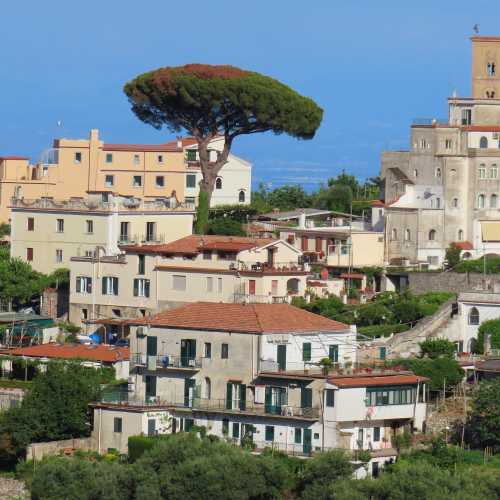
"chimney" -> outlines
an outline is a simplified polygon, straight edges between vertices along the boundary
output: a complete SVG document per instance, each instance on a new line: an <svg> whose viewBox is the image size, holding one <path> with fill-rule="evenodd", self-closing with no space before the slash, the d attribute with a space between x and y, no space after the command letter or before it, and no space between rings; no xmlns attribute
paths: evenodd
<svg viewBox="0 0 500 500"><path fill-rule="evenodd" d="M183 137L179 136L177 138L177 147L178 149L182 149L183 145L182 144L182 138Z"/></svg>
<svg viewBox="0 0 500 500"><path fill-rule="evenodd" d="M306 216L304 212L301 212L298 219L298 224L299 228L303 229L306 228Z"/></svg>

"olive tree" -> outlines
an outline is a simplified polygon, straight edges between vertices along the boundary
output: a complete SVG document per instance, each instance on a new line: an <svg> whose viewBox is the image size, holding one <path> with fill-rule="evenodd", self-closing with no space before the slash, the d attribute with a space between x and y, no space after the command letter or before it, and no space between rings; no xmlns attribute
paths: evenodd
<svg viewBox="0 0 500 500"><path fill-rule="evenodd" d="M323 110L311 99L303 96L281 82L258 73L226 65L190 64L178 67L163 67L140 75L124 85L124 91L132 106L132 110L140 120L158 129L165 126L173 132L188 131L197 141L201 174L199 205L209 206L218 173L227 162L234 139L240 135L272 131L276 134L284 133L299 139L312 139L322 120ZM216 137L224 137L224 146L214 159L209 158L209 143ZM200 229L205 230L207 219Z"/></svg>

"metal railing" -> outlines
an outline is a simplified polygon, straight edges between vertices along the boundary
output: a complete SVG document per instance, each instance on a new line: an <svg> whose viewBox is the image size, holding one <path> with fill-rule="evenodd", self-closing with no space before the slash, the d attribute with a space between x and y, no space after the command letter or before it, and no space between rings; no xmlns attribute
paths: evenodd
<svg viewBox="0 0 500 500"><path fill-rule="evenodd" d="M147 369L167 369L171 368L184 369L200 369L202 366L202 358L195 358L184 356L178 356L166 354L162 355L152 356L141 353L135 353L131 355L130 362L132 366L144 366L149 368Z"/></svg>
<svg viewBox="0 0 500 500"><path fill-rule="evenodd" d="M137 234L129 236L125 235L121 235L117 242L118 245L123 245L146 244L153 244L164 243L166 240L166 235L162 233L163 234L155 234L151 235Z"/></svg>
<svg viewBox="0 0 500 500"><path fill-rule="evenodd" d="M249 263L238 261L234 268L234 269L239 271L256 272L271 272L276 273L281 272L288 273L296 271L299 272L310 271L310 267L308 263L290 262L292 261L284 262L277 262L269 263L265 262Z"/></svg>
<svg viewBox="0 0 500 500"><path fill-rule="evenodd" d="M414 118L412 121L412 125L419 125L428 126L436 124L437 125L448 125L448 119L442 118L429 118L417 117L419 118Z"/></svg>
<svg viewBox="0 0 500 500"><path fill-rule="evenodd" d="M287 296L259 295L236 293L233 296L233 302L240 304L256 304L260 303L277 304L286 304L291 302L291 298L293 295Z"/></svg>

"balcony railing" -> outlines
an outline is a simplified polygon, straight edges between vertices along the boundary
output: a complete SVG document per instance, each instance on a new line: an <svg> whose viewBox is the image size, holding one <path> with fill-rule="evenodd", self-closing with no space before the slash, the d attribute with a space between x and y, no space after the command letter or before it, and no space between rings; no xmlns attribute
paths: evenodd
<svg viewBox="0 0 500 500"><path fill-rule="evenodd" d="M306 272L310 271L310 267L308 263L290 262L274 262L271 264L266 262L262 263L247 263L239 261L234 266L235 270L247 272L272 273L281 273Z"/></svg>
<svg viewBox="0 0 500 500"><path fill-rule="evenodd" d="M166 354L163 355L151 356L141 353L133 353L130 360L132 366L144 366L151 370L162 369L173 369L196 370L200 369L202 366L202 358L195 358L183 356L178 356Z"/></svg>
<svg viewBox="0 0 500 500"><path fill-rule="evenodd" d="M240 304L255 304L259 303L278 304L285 304L291 302L292 295L283 296L263 295L255 295L251 294L235 293L233 296L233 302Z"/></svg>
<svg viewBox="0 0 500 500"><path fill-rule="evenodd" d="M135 234L130 236L121 234L117 242L118 245L124 245L147 244L153 244L164 243L166 240L166 234L152 234L147 235L141 234Z"/></svg>

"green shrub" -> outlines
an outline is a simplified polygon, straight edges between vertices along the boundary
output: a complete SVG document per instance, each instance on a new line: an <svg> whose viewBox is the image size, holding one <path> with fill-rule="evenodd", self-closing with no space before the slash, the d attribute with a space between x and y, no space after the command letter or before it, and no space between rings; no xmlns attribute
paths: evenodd
<svg viewBox="0 0 500 500"><path fill-rule="evenodd" d="M433 359L444 356L444 357L453 358L456 351L455 344L447 339L429 339L419 344L420 346L422 355Z"/></svg>
<svg viewBox="0 0 500 500"><path fill-rule="evenodd" d="M133 463L141 457L147 451L151 450L157 442L158 438L139 435L140 436L130 436L128 439L128 453L129 461Z"/></svg>
<svg viewBox="0 0 500 500"><path fill-rule="evenodd" d="M478 335L477 342L474 343L474 352L478 354L483 354L484 350L485 336L490 334L490 341L492 349L500 349L500 318L498 319L488 320L482 323L481 324L478 330Z"/></svg>
<svg viewBox="0 0 500 500"><path fill-rule="evenodd" d="M246 233L241 223L235 220L227 218L220 218L218 219L211 220L208 224L207 234L212 235L240 236L246 236Z"/></svg>
<svg viewBox="0 0 500 500"><path fill-rule="evenodd" d="M408 330L409 327L407 325L399 324L389 324L387 325L377 325L361 327L357 328L358 333L368 337L374 338L383 337L387 337L394 333L399 333Z"/></svg>

